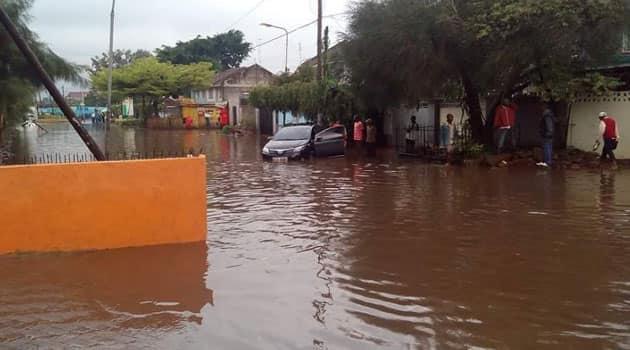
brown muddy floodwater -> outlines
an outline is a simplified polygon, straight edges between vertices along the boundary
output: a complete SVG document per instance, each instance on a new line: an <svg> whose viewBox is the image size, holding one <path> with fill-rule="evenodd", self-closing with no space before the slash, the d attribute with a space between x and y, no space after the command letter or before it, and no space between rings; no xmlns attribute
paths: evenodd
<svg viewBox="0 0 630 350"><path fill-rule="evenodd" d="M208 156L208 243L73 254L0 257L0 348L217 349L630 349L630 174L575 171L496 170L447 168L403 161L388 152L372 162L353 156L291 164L264 163L258 155L261 139L254 136L235 138L205 131L151 131L113 128L107 145L110 151L184 150L203 145ZM29 129L21 136L22 152L32 155L47 151L86 152L68 125L57 124L45 135ZM104 221L110 213L95 213L85 207L85 214ZM33 221L44 208L34 207L24 218ZM102 131L90 129L101 142Z"/></svg>

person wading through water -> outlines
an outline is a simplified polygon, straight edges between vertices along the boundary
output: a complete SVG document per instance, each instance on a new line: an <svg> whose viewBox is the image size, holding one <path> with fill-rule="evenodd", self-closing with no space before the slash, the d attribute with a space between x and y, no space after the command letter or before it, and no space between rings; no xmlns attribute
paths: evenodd
<svg viewBox="0 0 630 350"><path fill-rule="evenodd" d="M368 119L366 123L367 124L366 131L366 143L367 153L368 157L375 157L376 155L376 146L377 130L373 120L372 119Z"/></svg>
<svg viewBox="0 0 630 350"><path fill-rule="evenodd" d="M612 166L615 170L617 168L617 164L615 155L613 151L617 148L620 137L616 121L612 118L608 116L607 112L600 112L599 117L600 121L598 138L601 137L604 142L604 146L602 154L600 158L600 163L602 163L608 159L612 162ZM599 146L600 141L596 139L596 145Z"/></svg>
<svg viewBox="0 0 630 350"><path fill-rule="evenodd" d="M363 145L364 139L365 128L364 124L359 116L355 116L354 123L354 129L353 138L355 145L355 146L360 147Z"/></svg>

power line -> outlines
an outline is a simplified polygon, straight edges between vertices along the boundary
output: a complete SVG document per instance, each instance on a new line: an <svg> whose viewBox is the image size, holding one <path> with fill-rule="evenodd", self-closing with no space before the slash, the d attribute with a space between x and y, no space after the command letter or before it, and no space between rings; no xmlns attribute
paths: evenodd
<svg viewBox="0 0 630 350"><path fill-rule="evenodd" d="M226 32L232 29L243 20L246 18L259 8L266 0L260 0L255 6L249 10L242 16L228 27L224 32Z"/></svg>
<svg viewBox="0 0 630 350"><path fill-rule="evenodd" d="M286 33L282 35L278 36L269 40L252 47L252 49L255 49L266 45L275 41L286 37ZM308 27L318 22L317 18L316 20L313 21L308 23L307 23L292 30L288 31L289 34L291 34L298 31ZM340 13L330 15L324 16L322 17L324 18L332 18L337 16L346 15L350 13L348 12L344 12Z"/></svg>

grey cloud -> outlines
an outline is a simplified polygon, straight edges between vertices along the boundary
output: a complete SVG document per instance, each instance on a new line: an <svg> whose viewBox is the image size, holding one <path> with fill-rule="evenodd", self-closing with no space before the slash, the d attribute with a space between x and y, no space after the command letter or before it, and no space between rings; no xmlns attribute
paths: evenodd
<svg viewBox="0 0 630 350"><path fill-rule="evenodd" d="M257 4L259 0L210 1L206 0L117 0L115 47L123 49L143 49L152 50L165 44L172 45L176 42L188 40L198 35L212 35L223 31ZM61 1L56 0L36 0L32 13L33 17L32 26L42 39L60 54L70 60L82 64L89 64L89 58L107 50L108 43L110 0ZM316 15L316 0L266 0L256 11L235 26L244 32L248 41L254 44L265 41L281 34L279 31L259 27L259 22L268 22L291 29L314 20ZM300 63L298 45L302 43L302 60L316 55L316 27L312 26L290 35L290 67L294 68ZM284 64L284 40L279 40L252 52L247 64L257 62L273 71L282 71ZM324 14L343 13L351 0L324 0ZM334 39L336 33L345 29L345 17L324 20L329 26Z"/></svg>

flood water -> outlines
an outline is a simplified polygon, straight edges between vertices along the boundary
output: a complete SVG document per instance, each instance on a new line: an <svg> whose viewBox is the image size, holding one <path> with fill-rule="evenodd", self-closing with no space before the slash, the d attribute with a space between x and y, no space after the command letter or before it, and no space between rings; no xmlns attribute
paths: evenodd
<svg viewBox="0 0 630 350"><path fill-rule="evenodd" d="M203 147L208 157L208 243L84 253L0 257L0 348L234 349L630 349L630 172L610 172L465 169L428 165L398 159L386 150L374 161L355 156L287 164L264 163L258 155L261 139L251 135L238 138L205 131L152 131L112 128L107 145L110 152L178 151ZM30 129L22 136L22 153L30 155L47 152L87 152L69 126L57 123L47 135ZM102 130L90 129L102 144ZM33 208L30 219L46 208Z"/></svg>

